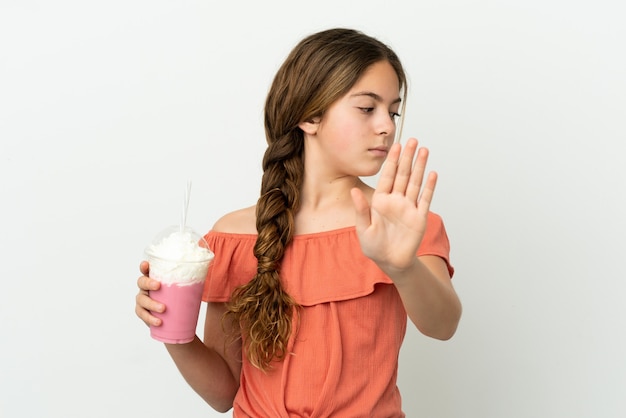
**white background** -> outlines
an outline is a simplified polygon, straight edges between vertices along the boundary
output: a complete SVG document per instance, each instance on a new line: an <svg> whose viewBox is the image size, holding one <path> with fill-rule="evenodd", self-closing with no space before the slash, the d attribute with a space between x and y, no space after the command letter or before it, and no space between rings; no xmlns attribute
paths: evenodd
<svg viewBox="0 0 626 418"><path fill-rule="evenodd" d="M443 216L451 241L456 287L465 309L458 333L450 342L433 341L410 329L403 347L399 383L408 417L626 417L626 365L624 247L624 154L626 103L625 10L622 1L497 0L385 1L179 1L50 1L0 1L0 149L2 286L0 292L0 417L219 417L183 381L160 343L153 340L134 313L135 282L144 247L161 228L179 221L186 181L193 180L188 224L205 233L223 213L256 202L264 143L262 107L269 83L288 51L306 34L337 25L358 28L390 44L402 58L411 82L404 132L431 148L431 167L441 174L433 209Z"/></svg>

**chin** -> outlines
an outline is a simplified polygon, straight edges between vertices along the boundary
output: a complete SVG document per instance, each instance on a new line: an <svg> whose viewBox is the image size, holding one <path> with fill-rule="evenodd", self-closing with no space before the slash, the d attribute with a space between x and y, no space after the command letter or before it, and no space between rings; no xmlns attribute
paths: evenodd
<svg viewBox="0 0 626 418"><path fill-rule="evenodd" d="M357 175L359 177L371 177L376 176L379 172L381 170L375 170L371 171L363 172Z"/></svg>
<svg viewBox="0 0 626 418"><path fill-rule="evenodd" d="M362 165L354 170L353 175L357 177L369 177L376 176L380 171L382 167L382 162L375 164Z"/></svg>
<svg viewBox="0 0 626 418"><path fill-rule="evenodd" d="M380 171L382 167L382 164L381 164L368 170L364 170L364 173L360 176L369 177L374 176L378 174L379 174Z"/></svg>

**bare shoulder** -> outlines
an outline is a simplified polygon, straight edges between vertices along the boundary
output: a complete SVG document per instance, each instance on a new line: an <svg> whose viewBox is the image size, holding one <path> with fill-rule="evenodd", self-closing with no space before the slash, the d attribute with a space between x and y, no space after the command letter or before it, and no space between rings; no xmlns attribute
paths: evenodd
<svg viewBox="0 0 626 418"><path fill-rule="evenodd" d="M248 234L257 234L256 225L256 205L242 209L236 210L225 215L218 219L212 229L217 232Z"/></svg>

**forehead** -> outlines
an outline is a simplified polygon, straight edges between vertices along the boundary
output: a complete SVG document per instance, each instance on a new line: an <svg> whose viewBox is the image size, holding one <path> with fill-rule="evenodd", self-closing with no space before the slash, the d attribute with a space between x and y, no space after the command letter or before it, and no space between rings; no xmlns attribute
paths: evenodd
<svg viewBox="0 0 626 418"><path fill-rule="evenodd" d="M349 91L348 96L353 97L357 97L363 95L367 95L371 96L370 92L378 96L383 100L396 101L399 97L400 87L400 83L396 72L389 62L385 61L381 61L373 64L368 68Z"/></svg>

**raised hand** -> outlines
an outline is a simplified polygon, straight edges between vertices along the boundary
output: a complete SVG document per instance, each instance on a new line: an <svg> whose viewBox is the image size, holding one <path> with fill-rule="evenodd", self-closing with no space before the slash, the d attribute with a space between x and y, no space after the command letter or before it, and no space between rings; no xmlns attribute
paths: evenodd
<svg viewBox="0 0 626 418"><path fill-rule="evenodd" d="M362 249L365 255L373 260L387 273L400 272L410 267L416 260L416 253L425 232L427 217L437 181L437 173L430 172L424 182L428 151L425 147L418 150L418 141L412 137L407 142L403 152L399 143L394 143L390 150L382 170L379 182L369 204L361 190L354 188L351 192L357 214L356 228Z"/></svg>

